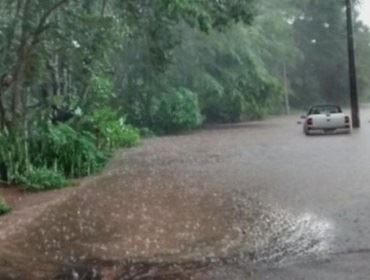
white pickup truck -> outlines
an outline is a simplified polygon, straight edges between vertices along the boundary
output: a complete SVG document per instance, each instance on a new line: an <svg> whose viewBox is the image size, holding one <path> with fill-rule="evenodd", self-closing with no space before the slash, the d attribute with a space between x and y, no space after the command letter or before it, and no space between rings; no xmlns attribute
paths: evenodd
<svg viewBox="0 0 370 280"><path fill-rule="evenodd" d="M332 132L336 132L351 133L350 117L342 111L342 110L339 106L333 105L320 105L318 106L314 106L309 109L307 116L301 116L305 119L304 123L303 130L306 135L309 135L316 132L325 132L323 133Z"/></svg>

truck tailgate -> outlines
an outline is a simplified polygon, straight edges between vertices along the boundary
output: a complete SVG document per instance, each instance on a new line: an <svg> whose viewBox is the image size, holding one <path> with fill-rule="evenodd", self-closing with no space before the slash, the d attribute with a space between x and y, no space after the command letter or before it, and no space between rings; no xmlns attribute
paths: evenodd
<svg viewBox="0 0 370 280"><path fill-rule="evenodd" d="M325 114L316 115L312 116L313 122L313 127L316 128L322 129L341 128L345 127L345 115L342 113L338 113L334 114L330 114L324 115Z"/></svg>

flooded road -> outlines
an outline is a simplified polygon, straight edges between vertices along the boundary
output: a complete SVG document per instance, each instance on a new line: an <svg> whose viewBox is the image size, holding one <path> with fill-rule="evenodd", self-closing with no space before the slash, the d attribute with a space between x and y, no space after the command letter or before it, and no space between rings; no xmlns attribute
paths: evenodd
<svg viewBox="0 0 370 280"><path fill-rule="evenodd" d="M281 117L261 122L213 127L187 135L149 139L136 148L119 152L104 172L96 177L86 178L79 187L58 192L43 205L22 209L0 219L0 279L211 279L365 279L370 273L367 260L370 256L370 126L367 122L370 117L368 110L363 112L363 128L350 135L304 136L294 117ZM24 218L24 212L33 213Z"/></svg>

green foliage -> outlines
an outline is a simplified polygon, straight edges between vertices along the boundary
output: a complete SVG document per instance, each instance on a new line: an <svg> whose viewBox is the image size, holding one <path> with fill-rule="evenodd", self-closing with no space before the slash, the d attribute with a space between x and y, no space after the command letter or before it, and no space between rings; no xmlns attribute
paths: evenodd
<svg viewBox="0 0 370 280"><path fill-rule="evenodd" d="M170 131L182 129L189 129L193 126L181 125L174 125L167 122L178 121L179 116L173 118L161 117L161 115L169 115L170 103L183 102L179 96L173 88L187 88L196 95L200 112L207 122L237 122L242 120L259 119L269 113L273 107L282 107L282 90L281 81L273 76L267 67L259 49L266 45L272 46L273 42L266 43L267 39L261 35L262 31L240 24L234 25L222 32L211 32L207 35L183 25L178 26L172 31L182 35L181 44L175 47L172 55L173 63L164 73L155 71L146 60L146 42L136 41L127 54L127 58L137 57L141 60L122 60L133 66L122 70L125 78L117 89L128 116L128 120L138 126L148 127L156 131ZM276 50L276 55L280 54Z"/></svg>
<svg viewBox="0 0 370 280"><path fill-rule="evenodd" d="M16 137L9 135L0 134L0 163L2 174L0 173L2 181L13 182L18 175L26 171L28 167L29 162L27 150L24 139Z"/></svg>
<svg viewBox="0 0 370 280"><path fill-rule="evenodd" d="M236 25L224 32L213 32L206 36L186 28L181 31L184 37L184 45L176 49L175 56L175 65L168 71L169 79L186 86L199 94L200 105L202 113L208 122L237 122L242 120L259 119L269 112L272 106L281 107L282 88L278 79L271 75L258 51L260 43L255 29L241 25Z"/></svg>
<svg viewBox="0 0 370 280"><path fill-rule="evenodd" d="M78 132L71 127L65 124L61 124L53 125L49 123L38 124L26 140L16 137L1 135L0 140L0 166L5 168L7 174L1 174L4 180L9 182L20 181L24 183L29 182L33 184L33 179L43 178L42 173L48 174L45 170L51 170L69 177L78 177L88 175L101 169L106 162L107 156L104 152L99 150L96 145L96 139L92 134L85 131Z"/></svg>
<svg viewBox="0 0 370 280"><path fill-rule="evenodd" d="M25 174L20 176L16 179L16 183L22 184L26 190L36 192L63 188L67 186L68 182L64 176L60 172L45 168L35 168L37 169L32 169Z"/></svg>
<svg viewBox="0 0 370 280"><path fill-rule="evenodd" d="M19 183L25 185L27 190L38 191L64 187L68 184L64 176L71 177L78 177L85 176L100 170L106 162L109 153L114 149L120 147L130 147L136 144L140 138L138 130L130 126L124 124L123 118L118 119L116 113L108 108L104 108L95 113L89 126L81 130L76 130L67 124L38 123L29 135L27 139L3 135L0 136L0 165L2 170L6 170L6 174L1 174L3 180Z"/></svg>
<svg viewBox="0 0 370 280"><path fill-rule="evenodd" d="M102 168L109 154L116 148L134 146L139 140L140 134L144 136L152 135L151 131L166 133L192 129L200 125L203 120L210 122L234 122L259 119L270 113L282 112L283 83L294 106L302 106L321 101L346 103L348 88L345 31L345 15L342 1L283 0L279 1L263 0L174 0L80 1L40 0L24 1L2 0L0 4L0 168L2 178L10 182L22 177L30 183L45 180L49 171L71 177L87 175ZM355 28L358 48L359 88L363 96L370 91L370 48L370 29L357 22ZM68 124L64 123L69 117L57 119L58 114L75 116ZM142 128L138 130L129 124Z"/></svg>
<svg viewBox="0 0 370 280"><path fill-rule="evenodd" d="M197 95L189 90L184 88L181 88L176 90L174 89L168 93L164 93L157 101L157 105L153 113L153 117L156 121L154 129L157 131L167 133L172 132L176 132L184 130L189 130L197 127L202 123L202 118L199 107Z"/></svg>
<svg viewBox="0 0 370 280"><path fill-rule="evenodd" d="M96 130L98 145L99 147L105 149L113 149L121 147L131 147L137 144L140 138L139 130L129 125L125 124L125 120L123 117L119 118L117 113L108 107L105 107L93 113L92 118L92 125L95 132Z"/></svg>
<svg viewBox="0 0 370 280"><path fill-rule="evenodd" d="M90 81L90 91L93 98L92 98L88 100L86 106L85 104L86 109L93 111L93 110L101 108L102 104L106 105L109 104L112 99L113 101L116 96L114 92L114 86L111 78L99 76L93 76Z"/></svg>
<svg viewBox="0 0 370 280"><path fill-rule="evenodd" d="M0 215L3 215L9 213L11 211L11 207L1 198L0 199Z"/></svg>
<svg viewBox="0 0 370 280"><path fill-rule="evenodd" d="M150 129L146 127L143 127L139 129L140 133L140 136L143 138L150 138L155 136L155 133Z"/></svg>
<svg viewBox="0 0 370 280"><path fill-rule="evenodd" d="M305 107L311 104L322 102L346 104L349 100L348 95L349 84L348 83L348 69L346 31L346 14L342 12L345 3L341 1L331 0L325 1L310 1L294 4L299 9L304 8L304 15L297 16L294 20L292 26L294 34L295 45L302 55L290 68L289 74L292 88L296 94L292 99L293 105L300 107Z"/></svg>
<svg viewBox="0 0 370 280"><path fill-rule="evenodd" d="M97 148L95 136L89 132L85 131L78 132L70 126L66 124L61 124L53 125L48 123L39 126L30 136L29 145L29 149L30 153L29 158L33 166L50 168L56 170L69 177L78 177L88 175L101 169L104 165L107 158L106 154Z"/></svg>

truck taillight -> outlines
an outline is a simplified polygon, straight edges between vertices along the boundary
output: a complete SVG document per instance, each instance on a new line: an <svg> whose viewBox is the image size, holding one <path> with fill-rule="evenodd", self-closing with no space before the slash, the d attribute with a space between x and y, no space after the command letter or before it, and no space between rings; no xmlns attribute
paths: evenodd
<svg viewBox="0 0 370 280"><path fill-rule="evenodd" d="M345 123L348 124L350 123L350 119L349 116L345 116Z"/></svg>
<svg viewBox="0 0 370 280"><path fill-rule="evenodd" d="M312 118L308 118L307 121L307 125L312 125L313 123L313 119Z"/></svg>

